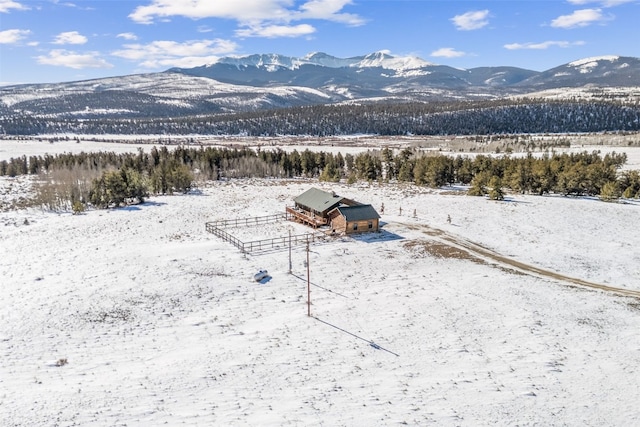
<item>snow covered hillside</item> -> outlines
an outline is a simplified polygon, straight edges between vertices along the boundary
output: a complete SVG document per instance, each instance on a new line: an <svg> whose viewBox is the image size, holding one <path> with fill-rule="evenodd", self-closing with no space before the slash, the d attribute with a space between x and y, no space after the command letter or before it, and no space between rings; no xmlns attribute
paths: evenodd
<svg viewBox="0 0 640 427"><path fill-rule="evenodd" d="M336 426L417 425L452 426L505 425L633 425L639 423L637 370L640 365L640 299L577 285L573 279L640 292L640 229L636 226L640 205L604 203L588 199L518 196L503 202L416 187L324 185L302 181L233 181L216 183L187 195L152 198L143 205L73 216L32 210L0 212L0 322L0 425L317 425ZM382 233L312 245L310 254L312 317L307 317L305 248L293 248L291 275L286 247L246 255L205 231L205 221L283 212L287 203L313 185L384 209ZM237 232L246 240L303 232L303 226L284 222ZM0 198L15 197L29 188L27 178L0 179ZM253 273L266 268L272 278L264 284L253 282Z"/></svg>

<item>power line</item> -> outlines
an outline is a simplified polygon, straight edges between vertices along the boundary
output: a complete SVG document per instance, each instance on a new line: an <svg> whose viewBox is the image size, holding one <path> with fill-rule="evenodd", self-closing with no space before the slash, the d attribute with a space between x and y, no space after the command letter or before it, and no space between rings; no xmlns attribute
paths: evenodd
<svg viewBox="0 0 640 427"><path fill-rule="evenodd" d="M313 317L320 322L339 330L352 336L356 338L366 342L375 349L384 351L399 357L399 354L389 350L379 345L372 340L366 339L346 330L316 317Z"/></svg>

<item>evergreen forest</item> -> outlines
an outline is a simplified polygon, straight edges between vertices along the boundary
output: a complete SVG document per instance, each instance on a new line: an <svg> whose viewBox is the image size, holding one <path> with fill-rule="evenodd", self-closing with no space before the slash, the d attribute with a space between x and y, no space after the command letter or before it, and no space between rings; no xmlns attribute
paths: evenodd
<svg viewBox="0 0 640 427"><path fill-rule="evenodd" d="M113 113L104 118L94 114L86 117L68 113L54 113L43 115L3 113L0 108L0 134L9 135L71 134L186 135L227 135L250 136L305 135L320 137L361 134L389 136L400 135L485 135L622 131L640 131L640 105L632 101L606 100L549 100L524 98L481 101L437 102L357 103L295 107L237 113L222 113L187 116L161 114L155 117L132 117Z"/></svg>
<svg viewBox="0 0 640 427"><path fill-rule="evenodd" d="M548 151L536 157L530 152L523 156L504 155L448 156L440 154L428 154L409 148L397 151L387 148L360 153L356 155L307 150L286 152L279 148L260 150L181 146L170 149L163 146L126 154L104 152L20 157L0 162L0 176L31 175L35 177L37 198L29 202L52 210L82 212L86 207L103 208L141 202L151 194L169 194L188 191L202 182L235 178L312 178L330 182L346 181L349 185L360 181L406 183L435 188L456 185L466 186L468 194L503 200L505 191L526 194L558 194L568 196L597 196L606 202L622 198L640 198L640 171L620 171L627 159L625 154L610 153L603 156L599 151L562 154Z"/></svg>

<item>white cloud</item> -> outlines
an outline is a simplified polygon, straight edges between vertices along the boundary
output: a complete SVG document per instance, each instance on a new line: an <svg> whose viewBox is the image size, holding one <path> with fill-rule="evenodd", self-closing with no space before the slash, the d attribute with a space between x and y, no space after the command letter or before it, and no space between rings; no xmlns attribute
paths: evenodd
<svg viewBox="0 0 640 427"><path fill-rule="evenodd" d="M60 6L71 7L75 8L79 7L75 4L70 2L61 2L58 0L51 0L52 2L53 3Z"/></svg>
<svg viewBox="0 0 640 427"><path fill-rule="evenodd" d="M592 3L596 3L603 7L613 7L628 3L634 2L638 0L568 0L570 4L579 5L583 5Z"/></svg>
<svg viewBox="0 0 640 427"><path fill-rule="evenodd" d="M488 25L489 10L480 10L478 11L470 11L463 14L454 16L451 20L454 24L457 29L466 31L480 29Z"/></svg>
<svg viewBox="0 0 640 427"><path fill-rule="evenodd" d="M299 15L293 15L297 18L308 19L321 19L344 23L349 25L358 26L364 24L365 21L360 17L358 15L339 12L346 6L353 2L350 0L310 0L301 6Z"/></svg>
<svg viewBox="0 0 640 427"><path fill-rule="evenodd" d="M433 57L455 58L464 56L467 54L464 52L455 50L454 48L446 47L445 48L441 48L434 51L429 55Z"/></svg>
<svg viewBox="0 0 640 427"><path fill-rule="evenodd" d="M84 44L87 42L87 38L76 31L72 31L70 32L64 32L57 35L52 44Z"/></svg>
<svg viewBox="0 0 640 427"><path fill-rule="evenodd" d="M314 33L316 30L313 26L306 24L299 24L301 25L292 26L274 25L263 27L253 27L237 30L235 34L239 37L263 37L267 38L290 37L297 37Z"/></svg>
<svg viewBox="0 0 640 427"><path fill-rule="evenodd" d="M137 7L129 16L135 22L147 24L152 22L157 18L165 18L175 16L181 16L194 19L211 18L222 18L248 22L275 19L289 14L285 6L290 4L291 0L247 0L241 1L181 0L152 0L149 5Z"/></svg>
<svg viewBox="0 0 640 427"><path fill-rule="evenodd" d="M214 18L236 20L242 29L238 31L246 36L258 36L263 31L266 37L291 37L309 34L312 28L309 24L297 25L289 25L293 22L312 19L332 21L354 26L364 24L364 20L357 15L342 12L345 7L351 4L353 0L307 0L296 9L294 0L245 0L241 1L181 0L153 0L147 5L137 7L128 17L134 21L143 24L149 24L157 20L162 20L175 16L180 16L193 19Z"/></svg>
<svg viewBox="0 0 640 427"><path fill-rule="evenodd" d="M8 13L11 9L20 10L29 10L29 8L28 7L21 4L12 0L0 0L0 13Z"/></svg>
<svg viewBox="0 0 640 427"><path fill-rule="evenodd" d="M47 55L42 55L35 58L39 64L48 65L61 66L75 69L94 68L111 68L114 66L101 58L99 58L99 52L91 52L79 53L62 49L51 50Z"/></svg>
<svg viewBox="0 0 640 427"><path fill-rule="evenodd" d="M530 50L544 50L548 49L552 47L567 48L574 46L584 45L586 43L583 41L570 42L568 41L543 41L545 42L531 43L533 42L525 43L517 43L505 44L504 47L509 50L521 50L525 49Z"/></svg>
<svg viewBox="0 0 640 427"><path fill-rule="evenodd" d="M118 38L124 38L122 39L133 41L138 39L138 38L134 33L128 32L126 33L121 33L116 36Z"/></svg>
<svg viewBox="0 0 640 427"><path fill-rule="evenodd" d="M563 28L567 29L583 27L599 22L603 22L609 19L604 16L601 9L582 9L574 11L571 15L563 15L555 19L551 22L551 26L557 28Z"/></svg>
<svg viewBox="0 0 640 427"><path fill-rule="evenodd" d="M24 39L31 34L31 30L9 29L11 30L0 31L0 44L14 44L19 42Z"/></svg>
<svg viewBox="0 0 640 427"><path fill-rule="evenodd" d="M183 67L192 64L200 65L213 62L218 59L219 55L228 54L233 52L237 49L237 45L233 42L227 40L217 39L215 40L197 40L180 43L173 41L157 41L147 44L129 44L124 46L124 49L112 52L112 55L118 57L137 62L144 68L153 69L162 67L175 66Z"/></svg>
<svg viewBox="0 0 640 427"><path fill-rule="evenodd" d="M208 33L213 31L213 29L205 25L201 25L197 27L197 31L200 33Z"/></svg>
<svg viewBox="0 0 640 427"><path fill-rule="evenodd" d="M143 61L138 65L144 69L164 69L174 67L187 68L191 68L216 62L219 58L216 54L211 56L184 57L176 58L155 58Z"/></svg>

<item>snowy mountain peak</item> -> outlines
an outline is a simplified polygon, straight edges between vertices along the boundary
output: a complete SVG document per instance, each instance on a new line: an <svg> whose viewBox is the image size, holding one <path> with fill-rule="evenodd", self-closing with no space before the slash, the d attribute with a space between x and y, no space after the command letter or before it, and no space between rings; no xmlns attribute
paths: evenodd
<svg viewBox="0 0 640 427"><path fill-rule="evenodd" d="M612 62L617 61L621 57L613 55L605 55L607 56L591 57L585 58L571 62L567 65L575 67L579 67L592 64L596 64L602 61L607 61Z"/></svg>
<svg viewBox="0 0 640 427"><path fill-rule="evenodd" d="M388 58L393 58L393 57L388 50L381 50L365 55L365 59L370 60L374 60L383 61Z"/></svg>
<svg viewBox="0 0 640 427"><path fill-rule="evenodd" d="M321 52L316 52L310 53L302 57L290 57L277 54L255 54L246 56L234 57L225 57L218 60L217 64L226 64L235 66L239 68L255 67L269 71L275 71L282 69L296 70L303 65L313 65L331 68L343 68L347 67L366 68L378 67L392 70L401 71L416 69L434 65L417 57L408 56L406 57L394 57L387 51L379 51L364 56L345 58L340 58Z"/></svg>
<svg viewBox="0 0 640 427"><path fill-rule="evenodd" d="M239 68L244 67L253 67L266 69L268 71L275 71L280 68L284 68L294 70L298 68L304 61L297 58L290 57L277 54L253 54L253 55L234 57L224 57L218 60L217 64L226 64L233 65Z"/></svg>
<svg viewBox="0 0 640 427"><path fill-rule="evenodd" d="M334 56L321 52L314 52L308 54L304 56L301 60L306 62L310 64L332 68L340 68L347 67L351 66L361 60L361 57L349 58L338 58Z"/></svg>
<svg viewBox="0 0 640 427"><path fill-rule="evenodd" d="M618 56L608 55L610 56L605 56L585 58L580 60L574 61L568 64L569 67L573 67L577 69L580 73L586 74L591 72L601 65L602 62L609 62L613 63L621 58Z"/></svg>
<svg viewBox="0 0 640 427"><path fill-rule="evenodd" d="M434 64L417 57L410 56L402 57L394 57L387 51L379 51L366 55L356 66L361 68L370 67L379 67L399 71L403 71L425 67L433 66Z"/></svg>

